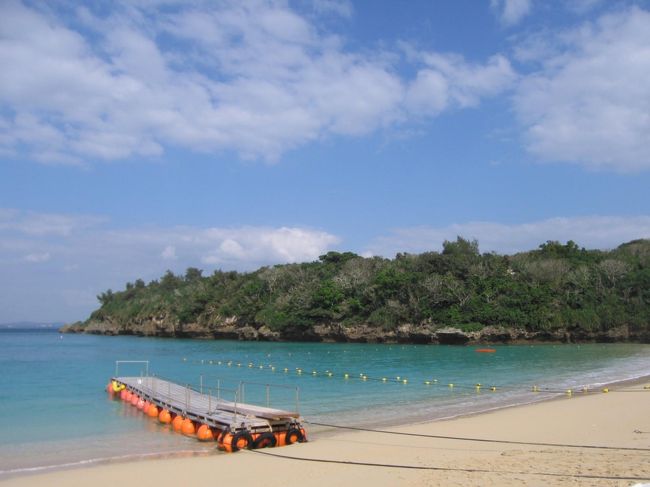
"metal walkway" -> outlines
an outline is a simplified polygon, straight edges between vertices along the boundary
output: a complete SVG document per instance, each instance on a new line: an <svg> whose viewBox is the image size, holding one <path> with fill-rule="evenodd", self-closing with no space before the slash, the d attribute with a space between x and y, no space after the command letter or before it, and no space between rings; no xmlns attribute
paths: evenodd
<svg viewBox="0 0 650 487"><path fill-rule="evenodd" d="M184 386L167 380L152 376L142 376L140 377L112 377L116 381L122 384L142 398L160 407L202 423L222 429L226 428L232 431L242 430L257 431L275 431L279 429L285 429L301 420L299 413L254 405L229 401L215 396L210 393L206 394L195 390L188 386Z"/></svg>

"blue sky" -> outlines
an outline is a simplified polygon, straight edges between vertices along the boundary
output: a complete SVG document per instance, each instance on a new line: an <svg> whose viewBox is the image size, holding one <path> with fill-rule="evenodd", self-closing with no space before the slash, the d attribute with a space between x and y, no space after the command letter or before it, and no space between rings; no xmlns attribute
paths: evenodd
<svg viewBox="0 0 650 487"><path fill-rule="evenodd" d="M303 0L297 1L228 1L34 2L10 0L0 3L0 241L0 322L23 320L82 320L97 304L95 296L106 288L121 289L128 280L158 278L167 268L180 273L186 268L252 270L262 265L313 260L328 250L351 250L364 255L392 256L397 252L439 250L444 239L477 238L483 251L512 252L531 249L548 239L573 240L588 248L611 248L631 239L650 236L650 1L542 0L390 1Z"/></svg>

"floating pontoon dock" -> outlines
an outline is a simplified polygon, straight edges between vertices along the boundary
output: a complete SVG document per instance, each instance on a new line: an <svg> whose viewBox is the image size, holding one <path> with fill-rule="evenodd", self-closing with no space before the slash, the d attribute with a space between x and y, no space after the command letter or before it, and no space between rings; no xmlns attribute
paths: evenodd
<svg viewBox="0 0 650 487"><path fill-rule="evenodd" d="M218 441L220 446L230 452L245 447L251 448L289 444L305 440L305 434L298 408L298 399L299 391L295 387L296 401L296 411L290 411L240 402L243 392L243 381L236 390L230 390L234 395L235 401L229 401L220 396L227 390L219 388L215 390L202 388L198 390L188 385L181 385L169 380L149 375L148 362L141 362L146 364L146 373L142 376L118 376L119 364L126 361L117 361L116 366L116 373L108 387L108 391L112 394L119 393L121 399L143 410L149 417L158 418L164 423L171 423L173 418L178 417L185 421L192 421L192 432L197 431L207 433L197 437L204 440L213 439ZM267 384L267 397L271 386ZM148 410L155 407L155 412Z"/></svg>

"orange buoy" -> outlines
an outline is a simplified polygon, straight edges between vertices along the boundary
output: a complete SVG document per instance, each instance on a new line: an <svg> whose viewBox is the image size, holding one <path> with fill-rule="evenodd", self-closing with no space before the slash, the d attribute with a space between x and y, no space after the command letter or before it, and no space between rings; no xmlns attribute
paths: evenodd
<svg viewBox="0 0 650 487"><path fill-rule="evenodd" d="M151 405L152 404L147 401L144 401L144 403L142 409L141 409L143 413L147 414L148 412L148 410Z"/></svg>
<svg viewBox="0 0 650 487"><path fill-rule="evenodd" d="M155 419L158 417L159 412L157 407L153 404L151 404L147 412L147 415L152 418Z"/></svg>
<svg viewBox="0 0 650 487"><path fill-rule="evenodd" d="M276 439L276 445L279 446L286 446L286 431L282 431L284 432L277 432L275 433Z"/></svg>
<svg viewBox="0 0 650 487"><path fill-rule="evenodd" d="M172 426L174 431L177 432L182 432L182 427L184 420L184 419L181 415L177 415L173 418L172 422Z"/></svg>
<svg viewBox="0 0 650 487"><path fill-rule="evenodd" d="M223 441L219 444L225 451L230 452L235 452L241 449L250 448L253 446L253 439L249 432L241 431L234 434L230 433L223 434Z"/></svg>
<svg viewBox="0 0 650 487"><path fill-rule="evenodd" d="M161 410L158 416L159 421L164 424L170 424L172 420L171 415L169 411L165 409Z"/></svg>
<svg viewBox="0 0 650 487"><path fill-rule="evenodd" d="M124 400L125 402L126 398L126 395L128 391L125 389L123 389L120 393L120 399Z"/></svg>
<svg viewBox="0 0 650 487"><path fill-rule="evenodd" d="M198 440L203 441L213 441L214 439L214 435L211 429L208 425L204 424L203 424L198 428L197 432L197 436Z"/></svg>
<svg viewBox="0 0 650 487"><path fill-rule="evenodd" d="M195 434L195 427L193 422L188 418L187 418L183 421L181 431L183 435L190 436L194 436Z"/></svg>
<svg viewBox="0 0 650 487"><path fill-rule="evenodd" d="M140 398L137 403L136 406L139 410L143 410L146 403L146 402L144 399Z"/></svg>
<svg viewBox="0 0 650 487"><path fill-rule="evenodd" d="M124 401L126 402L130 402L133 396L133 394L132 392L127 390L126 395L125 393Z"/></svg>
<svg viewBox="0 0 650 487"><path fill-rule="evenodd" d="M475 352L482 353L495 353L496 351L496 349L490 348L482 348L478 349L475 349Z"/></svg>
<svg viewBox="0 0 650 487"><path fill-rule="evenodd" d="M137 404L140 399L136 394L133 394L131 399L130 404L133 406L137 406Z"/></svg>

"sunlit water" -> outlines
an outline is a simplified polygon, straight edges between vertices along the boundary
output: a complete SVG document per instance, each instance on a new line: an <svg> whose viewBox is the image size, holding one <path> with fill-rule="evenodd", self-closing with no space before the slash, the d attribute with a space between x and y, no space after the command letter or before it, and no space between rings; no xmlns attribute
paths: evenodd
<svg viewBox="0 0 650 487"><path fill-rule="evenodd" d="M143 455L213 451L215 447L173 433L122 402L108 400L104 388L115 371L115 360L149 360L151 373L217 393L234 400L233 390L244 380L246 401L282 408L298 408L307 421L353 425L381 425L447 417L544 399L554 395L548 392L531 393L532 385L556 391L587 386L594 388L605 383L650 375L650 346L634 344L547 345L496 346L497 353L477 353L474 347L405 345L296 343L272 343L62 335L51 331L0 331L0 406L2 425L0 436L0 477L55 466L127 458ZM139 375L145 372L140 364L125 364L119 375ZM475 383L483 384L477 393Z"/></svg>

